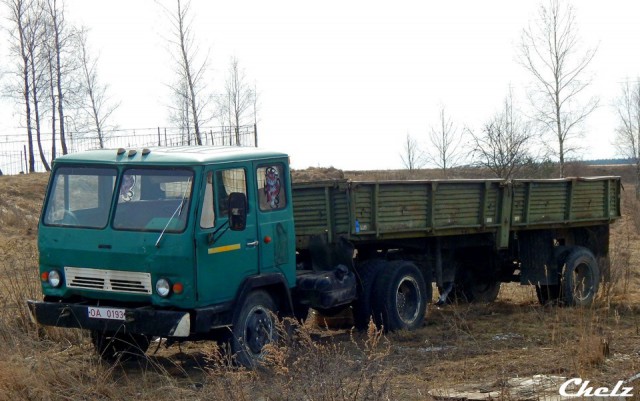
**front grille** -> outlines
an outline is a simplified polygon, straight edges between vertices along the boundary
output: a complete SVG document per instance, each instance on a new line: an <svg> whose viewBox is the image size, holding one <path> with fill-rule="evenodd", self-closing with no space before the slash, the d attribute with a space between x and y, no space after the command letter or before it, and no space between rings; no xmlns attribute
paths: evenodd
<svg viewBox="0 0 640 401"><path fill-rule="evenodd" d="M96 290L100 291L145 294L152 294L151 277L149 273L134 272L110 270L70 267L64 267L67 287L72 288Z"/></svg>

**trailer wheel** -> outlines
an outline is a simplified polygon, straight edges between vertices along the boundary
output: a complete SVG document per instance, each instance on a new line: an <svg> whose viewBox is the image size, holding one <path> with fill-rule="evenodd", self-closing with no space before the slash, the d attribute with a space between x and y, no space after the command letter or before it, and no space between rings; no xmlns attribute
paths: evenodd
<svg viewBox="0 0 640 401"><path fill-rule="evenodd" d="M96 330L91 330L91 341L96 351L101 358L107 362L124 361L134 358L143 356L147 350L150 344L150 340L147 336L136 334L132 334L120 332L112 333L104 332Z"/></svg>
<svg viewBox="0 0 640 401"><path fill-rule="evenodd" d="M372 293L374 285L379 274L389 262L381 259L371 259L361 264L356 270L358 281L358 298L352 304L352 310L354 325L358 330L364 330L367 328L373 312L372 307Z"/></svg>
<svg viewBox="0 0 640 401"><path fill-rule="evenodd" d="M420 327L424 320L428 293L423 275L414 263L404 261L395 261L389 263L386 269L381 272L376 282L374 292L376 296L373 306L374 320L387 331L395 331L403 329L410 330Z"/></svg>
<svg viewBox="0 0 640 401"><path fill-rule="evenodd" d="M275 319L276 305L272 297L265 291L261 290L257 290L248 295L239 311L234 315L232 330L231 350L235 356L236 360L239 364L249 368L255 367L264 357L264 346L276 340L277 336L277 331Z"/></svg>
<svg viewBox="0 0 640 401"><path fill-rule="evenodd" d="M562 300L565 306L588 306L592 304L594 300L598 290L600 274L597 262L593 254L589 249L582 247L574 247L570 252L565 260L562 276Z"/></svg>

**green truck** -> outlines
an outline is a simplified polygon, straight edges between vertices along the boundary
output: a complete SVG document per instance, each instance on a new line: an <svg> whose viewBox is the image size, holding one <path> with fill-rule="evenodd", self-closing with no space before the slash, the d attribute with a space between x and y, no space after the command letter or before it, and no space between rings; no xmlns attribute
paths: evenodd
<svg viewBox="0 0 640 401"><path fill-rule="evenodd" d="M238 362L251 367L263 356L263 347L276 337L275 316L305 317L310 307L328 315L350 309L357 329L365 329L371 320L386 330L414 329L422 326L434 281L440 291L438 303L456 299L489 302L496 298L502 281L535 285L540 302L587 306L594 300L600 282L608 277L609 224L620 217L620 178L611 177L540 180L451 180L364 182L344 180L292 183L288 155L254 148L222 147L182 147L172 148L95 150L63 156L55 159L39 224L39 270L44 299L27 301L34 320L43 325L88 329L97 352L107 361L145 352L153 336L175 341L209 339L229 342Z"/></svg>

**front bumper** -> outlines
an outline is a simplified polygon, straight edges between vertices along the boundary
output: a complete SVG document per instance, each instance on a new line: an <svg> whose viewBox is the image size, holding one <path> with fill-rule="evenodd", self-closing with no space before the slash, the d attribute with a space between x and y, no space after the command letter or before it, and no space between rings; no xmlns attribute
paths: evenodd
<svg viewBox="0 0 640 401"><path fill-rule="evenodd" d="M63 303L27 300L32 319L43 325L70 328L76 328L106 332L115 332L123 329L128 333L162 337L189 337L191 329L191 313L179 311L158 310L147 307L133 308L117 308L124 310L125 320L114 320L89 317L89 306L84 304Z"/></svg>

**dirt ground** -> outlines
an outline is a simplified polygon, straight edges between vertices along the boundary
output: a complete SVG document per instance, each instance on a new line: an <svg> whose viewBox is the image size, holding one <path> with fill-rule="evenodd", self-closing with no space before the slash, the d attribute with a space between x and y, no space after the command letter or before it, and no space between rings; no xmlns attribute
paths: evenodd
<svg viewBox="0 0 640 401"><path fill-rule="evenodd" d="M460 304L441 307L430 305L424 327L418 330L384 335L374 330L360 334L345 328L332 328L308 322L296 337L275 347L267 364L253 372L236 369L224 362L224 356L212 342L190 343L166 348L161 344L153 343L146 359L112 366L100 362L94 354L86 333L76 330L37 328L30 322L24 306L26 298L39 298L36 239L38 216L48 177L45 173L15 176L0 176L0 354L0 400L162 399L297 400L370 400L495 399L511 400L558 399L558 387L569 378L588 380L591 386L613 388L620 380L631 380L624 385L634 387L634 399L640 399L640 238L636 203L628 184L624 199L624 218L613 225L611 246L612 282L601 289L598 301L592 308L578 309L539 305L533 288L510 283L502 286L498 300L490 304ZM349 316L328 323L348 327ZM333 178L343 178L346 174L330 170Z"/></svg>

